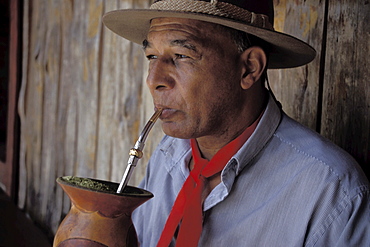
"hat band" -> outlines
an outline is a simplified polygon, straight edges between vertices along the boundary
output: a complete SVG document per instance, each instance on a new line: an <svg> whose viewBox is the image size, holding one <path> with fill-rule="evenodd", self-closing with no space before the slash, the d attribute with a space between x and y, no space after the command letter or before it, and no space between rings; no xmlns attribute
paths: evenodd
<svg viewBox="0 0 370 247"><path fill-rule="evenodd" d="M163 0L153 3L149 8L155 10L169 11L188 12L195 13L204 14L222 17L231 19L234 21L238 21L245 22L246 24L270 30L274 30L269 20L268 16L261 14L257 14L255 13L228 3L211 0L210 2L193 0Z"/></svg>

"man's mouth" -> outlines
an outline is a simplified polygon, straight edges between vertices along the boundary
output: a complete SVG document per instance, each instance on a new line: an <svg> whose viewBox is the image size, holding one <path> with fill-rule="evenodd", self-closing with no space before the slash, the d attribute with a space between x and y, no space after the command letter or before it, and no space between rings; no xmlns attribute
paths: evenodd
<svg viewBox="0 0 370 247"><path fill-rule="evenodd" d="M159 118L162 120L165 120L171 118L171 117L177 110L171 108L159 106L156 106L155 109L159 109L159 108L163 109L161 114Z"/></svg>

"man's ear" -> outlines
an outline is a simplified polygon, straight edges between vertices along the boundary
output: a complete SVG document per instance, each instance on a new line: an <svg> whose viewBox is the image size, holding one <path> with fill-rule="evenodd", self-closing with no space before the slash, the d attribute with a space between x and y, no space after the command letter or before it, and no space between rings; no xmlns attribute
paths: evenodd
<svg viewBox="0 0 370 247"><path fill-rule="evenodd" d="M260 79L265 69L267 62L267 58L265 53L262 48L261 48L257 46L254 46L247 49L241 54L242 68L242 72L241 85L243 89L249 89L256 82Z"/></svg>

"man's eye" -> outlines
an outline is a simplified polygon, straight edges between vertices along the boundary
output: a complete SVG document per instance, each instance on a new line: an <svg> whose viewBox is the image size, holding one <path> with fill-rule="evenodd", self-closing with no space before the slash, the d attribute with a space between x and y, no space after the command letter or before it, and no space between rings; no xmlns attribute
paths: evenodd
<svg viewBox="0 0 370 247"><path fill-rule="evenodd" d="M190 57L182 54L175 54L177 59L180 58L181 59L185 58L189 58Z"/></svg>
<svg viewBox="0 0 370 247"><path fill-rule="evenodd" d="M148 55L146 56L148 60L156 59L158 57L154 55Z"/></svg>

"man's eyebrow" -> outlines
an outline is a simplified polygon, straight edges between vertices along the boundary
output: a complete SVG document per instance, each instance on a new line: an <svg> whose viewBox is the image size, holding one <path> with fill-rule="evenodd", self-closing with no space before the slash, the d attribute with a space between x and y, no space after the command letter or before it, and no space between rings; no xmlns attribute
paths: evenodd
<svg viewBox="0 0 370 247"><path fill-rule="evenodd" d="M170 45L171 44L173 46L180 46L185 48L196 52L197 51L196 46L190 43L189 42L187 39L182 39L184 40L175 40L171 41Z"/></svg>
<svg viewBox="0 0 370 247"><path fill-rule="evenodd" d="M196 52L197 50L195 45L188 43L190 42L186 39L182 39L184 40L174 40L170 42L170 45L173 46L178 46L183 47L185 48ZM150 42L146 39L143 42L142 47L144 51L148 48L152 47L151 46Z"/></svg>

